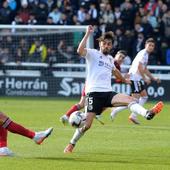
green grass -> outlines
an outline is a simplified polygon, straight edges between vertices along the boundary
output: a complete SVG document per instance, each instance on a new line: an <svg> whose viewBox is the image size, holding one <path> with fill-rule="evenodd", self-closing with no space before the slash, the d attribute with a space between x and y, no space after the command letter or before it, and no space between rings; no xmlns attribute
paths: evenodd
<svg viewBox="0 0 170 170"><path fill-rule="evenodd" d="M22 124L27 127L36 130L44 130L45 128L53 126L54 128L53 134L41 145L39 146L29 139L25 138L21 136L9 133L9 148L17 155L13 157L0 158L0 170L70 170L120 170L118 169L125 170L170 170L170 113L169 115L170 106L167 102L164 109L159 116L155 117L152 121L146 121L144 118L140 117L141 125L137 126L129 123L127 120L129 112L125 111L119 114L114 122L110 122L109 111L108 109L103 115L104 127L95 121L91 130L84 135L82 139L78 143L73 154L64 154L63 150L68 143L74 131L73 127L67 126L63 126L59 121L59 117L73 104L79 100L50 99L28 98L29 99L17 98L0 98L0 106L2 111L6 113L15 121ZM150 107L155 103L150 103L145 106Z"/></svg>

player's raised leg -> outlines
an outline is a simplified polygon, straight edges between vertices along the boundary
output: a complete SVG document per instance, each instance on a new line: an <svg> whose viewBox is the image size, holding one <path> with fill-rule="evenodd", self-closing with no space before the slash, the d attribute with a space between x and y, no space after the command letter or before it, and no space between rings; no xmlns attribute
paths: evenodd
<svg viewBox="0 0 170 170"><path fill-rule="evenodd" d="M96 114L92 112L88 112L86 116L85 125L81 128L77 128L71 140L70 141L70 142L66 147L64 150L64 153L71 153L73 150L75 146L78 141L84 134L88 129L90 129L91 126L94 119L96 115Z"/></svg>
<svg viewBox="0 0 170 170"><path fill-rule="evenodd" d="M8 131L1 126L0 127L0 156L13 156L13 152L7 147L7 141Z"/></svg>
<svg viewBox="0 0 170 170"><path fill-rule="evenodd" d="M112 100L112 105L116 107L117 106L128 105L128 108L133 112L142 116L148 120L150 120L162 110L163 106L163 102L158 102L152 109L148 110L144 108L144 107L137 103L137 99L127 95L123 94L118 94L114 96Z"/></svg>
<svg viewBox="0 0 170 170"><path fill-rule="evenodd" d="M5 155L9 156L11 155L7 153L9 151L7 147L7 131L9 131L13 133L18 134L31 139L35 141L35 143L40 144L50 135L53 129L54 128L50 128L44 131L39 132L35 132L29 129L28 129L21 125L11 120L8 116L1 112L0 113L0 129L1 131L0 136L1 146L1 150L4 154L6 151L7 154ZM5 149L2 149L3 148Z"/></svg>
<svg viewBox="0 0 170 170"><path fill-rule="evenodd" d="M139 93L132 93L132 96L139 99L138 102L142 107L147 101L148 100L148 96L146 90L145 89L143 90ZM129 121L130 121L135 124L140 124L140 123L137 118L137 115L136 114L132 112L129 117ZM137 92L138 89L139 88L135 89ZM138 84L140 84L139 82Z"/></svg>
<svg viewBox="0 0 170 170"><path fill-rule="evenodd" d="M67 122L68 124L68 120L71 114L76 111L81 110L83 107L84 109L85 101L85 95L86 94L82 95L80 100L79 103L72 106L71 107L66 113L66 114L60 117L60 121L65 125Z"/></svg>
<svg viewBox="0 0 170 170"><path fill-rule="evenodd" d="M129 107L125 106L121 106L119 107L113 107L111 112L110 115L112 122L114 120L118 113L122 111L127 109Z"/></svg>

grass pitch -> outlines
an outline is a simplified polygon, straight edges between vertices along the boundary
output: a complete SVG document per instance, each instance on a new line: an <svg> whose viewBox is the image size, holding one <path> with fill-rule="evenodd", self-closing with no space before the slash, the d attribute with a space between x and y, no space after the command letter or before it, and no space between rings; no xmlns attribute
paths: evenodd
<svg viewBox="0 0 170 170"><path fill-rule="evenodd" d="M78 143L73 154L64 154L63 151L72 136L74 129L69 126L64 126L59 122L59 118L72 104L76 103L79 99L72 100L28 98L29 99L17 98L0 98L1 111L6 113L15 121L29 128L37 131L45 129L52 126L54 130L51 136L40 146L36 145L32 140L13 134L9 133L8 147L17 155L13 157L0 158L0 170L70 170L138 170L170 170L170 115L169 113L170 107L169 103L165 103L164 110L156 117L152 120L148 121L141 117L140 116L141 125L134 125L128 122L129 111L124 111L119 114L114 122L110 121L109 109L104 113L102 119L105 123L104 127L95 120L92 128L84 136ZM156 103L150 103L146 105L147 109Z"/></svg>

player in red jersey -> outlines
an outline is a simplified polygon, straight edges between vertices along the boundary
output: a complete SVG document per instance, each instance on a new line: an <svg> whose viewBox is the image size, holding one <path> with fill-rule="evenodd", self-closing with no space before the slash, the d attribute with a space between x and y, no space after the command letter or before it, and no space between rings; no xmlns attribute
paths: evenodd
<svg viewBox="0 0 170 170"><path fill-rule="evenodd" d="M40 145L44 140L45 139L50 135L53 129L54 128L48 128L47 130L39 132L35 132L31 130L26 128L19 124L13 121L5 114L1 112L0 113L0 156L12 156L14 155L12 151L7 147L7 139L8 131L12 132L13 133L18 134L25 137L32 139L36 144Z"/></svg>
<svg viewBox="0 0 170 170"><path fill-rule="evenodd" d="M70 116L73 112L83 109L85 105L85 100L86 96L85 91L85 86L84 86L81 96L79 103L75 104L72 106L71 107L66 113L66 114L60 117L60 121L65 125L67 123ZM125 59L126 55L126 52L123 50L121 50L117 52L114 59L114 63L117 69L120 71L121 69L120 65L122 64L124 59ZM119 83L122 81L118 79L114 80ZM98 119L100 118L98 117L97 117Z"/></svg>

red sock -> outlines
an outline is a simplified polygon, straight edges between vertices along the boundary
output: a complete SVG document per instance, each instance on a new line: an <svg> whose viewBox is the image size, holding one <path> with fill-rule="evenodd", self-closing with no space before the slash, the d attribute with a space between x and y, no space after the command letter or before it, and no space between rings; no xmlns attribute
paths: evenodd
<svg viewBox="0 0 170 170"><path fill-rule="evenodd" d="M0 148L3 147L7 147L7 130L5 129L1 126L0 127Z"/></svg>
<svg viewBox="0 0 170 170"><path fill-rule="evenodd" d="M35 132L31 131L32 130L27 129L24 127L12 121L7 127L6 129L13 133L20 134L21 135L32 139L35 135Z"/></svg>
<svg viewBox="0 0 170 170"><path fill-rule="evenodd" d="M73 105L66 113L66 114L69 118L71 114L75 111L79 110L79 108L77 104Z"/></svg>

